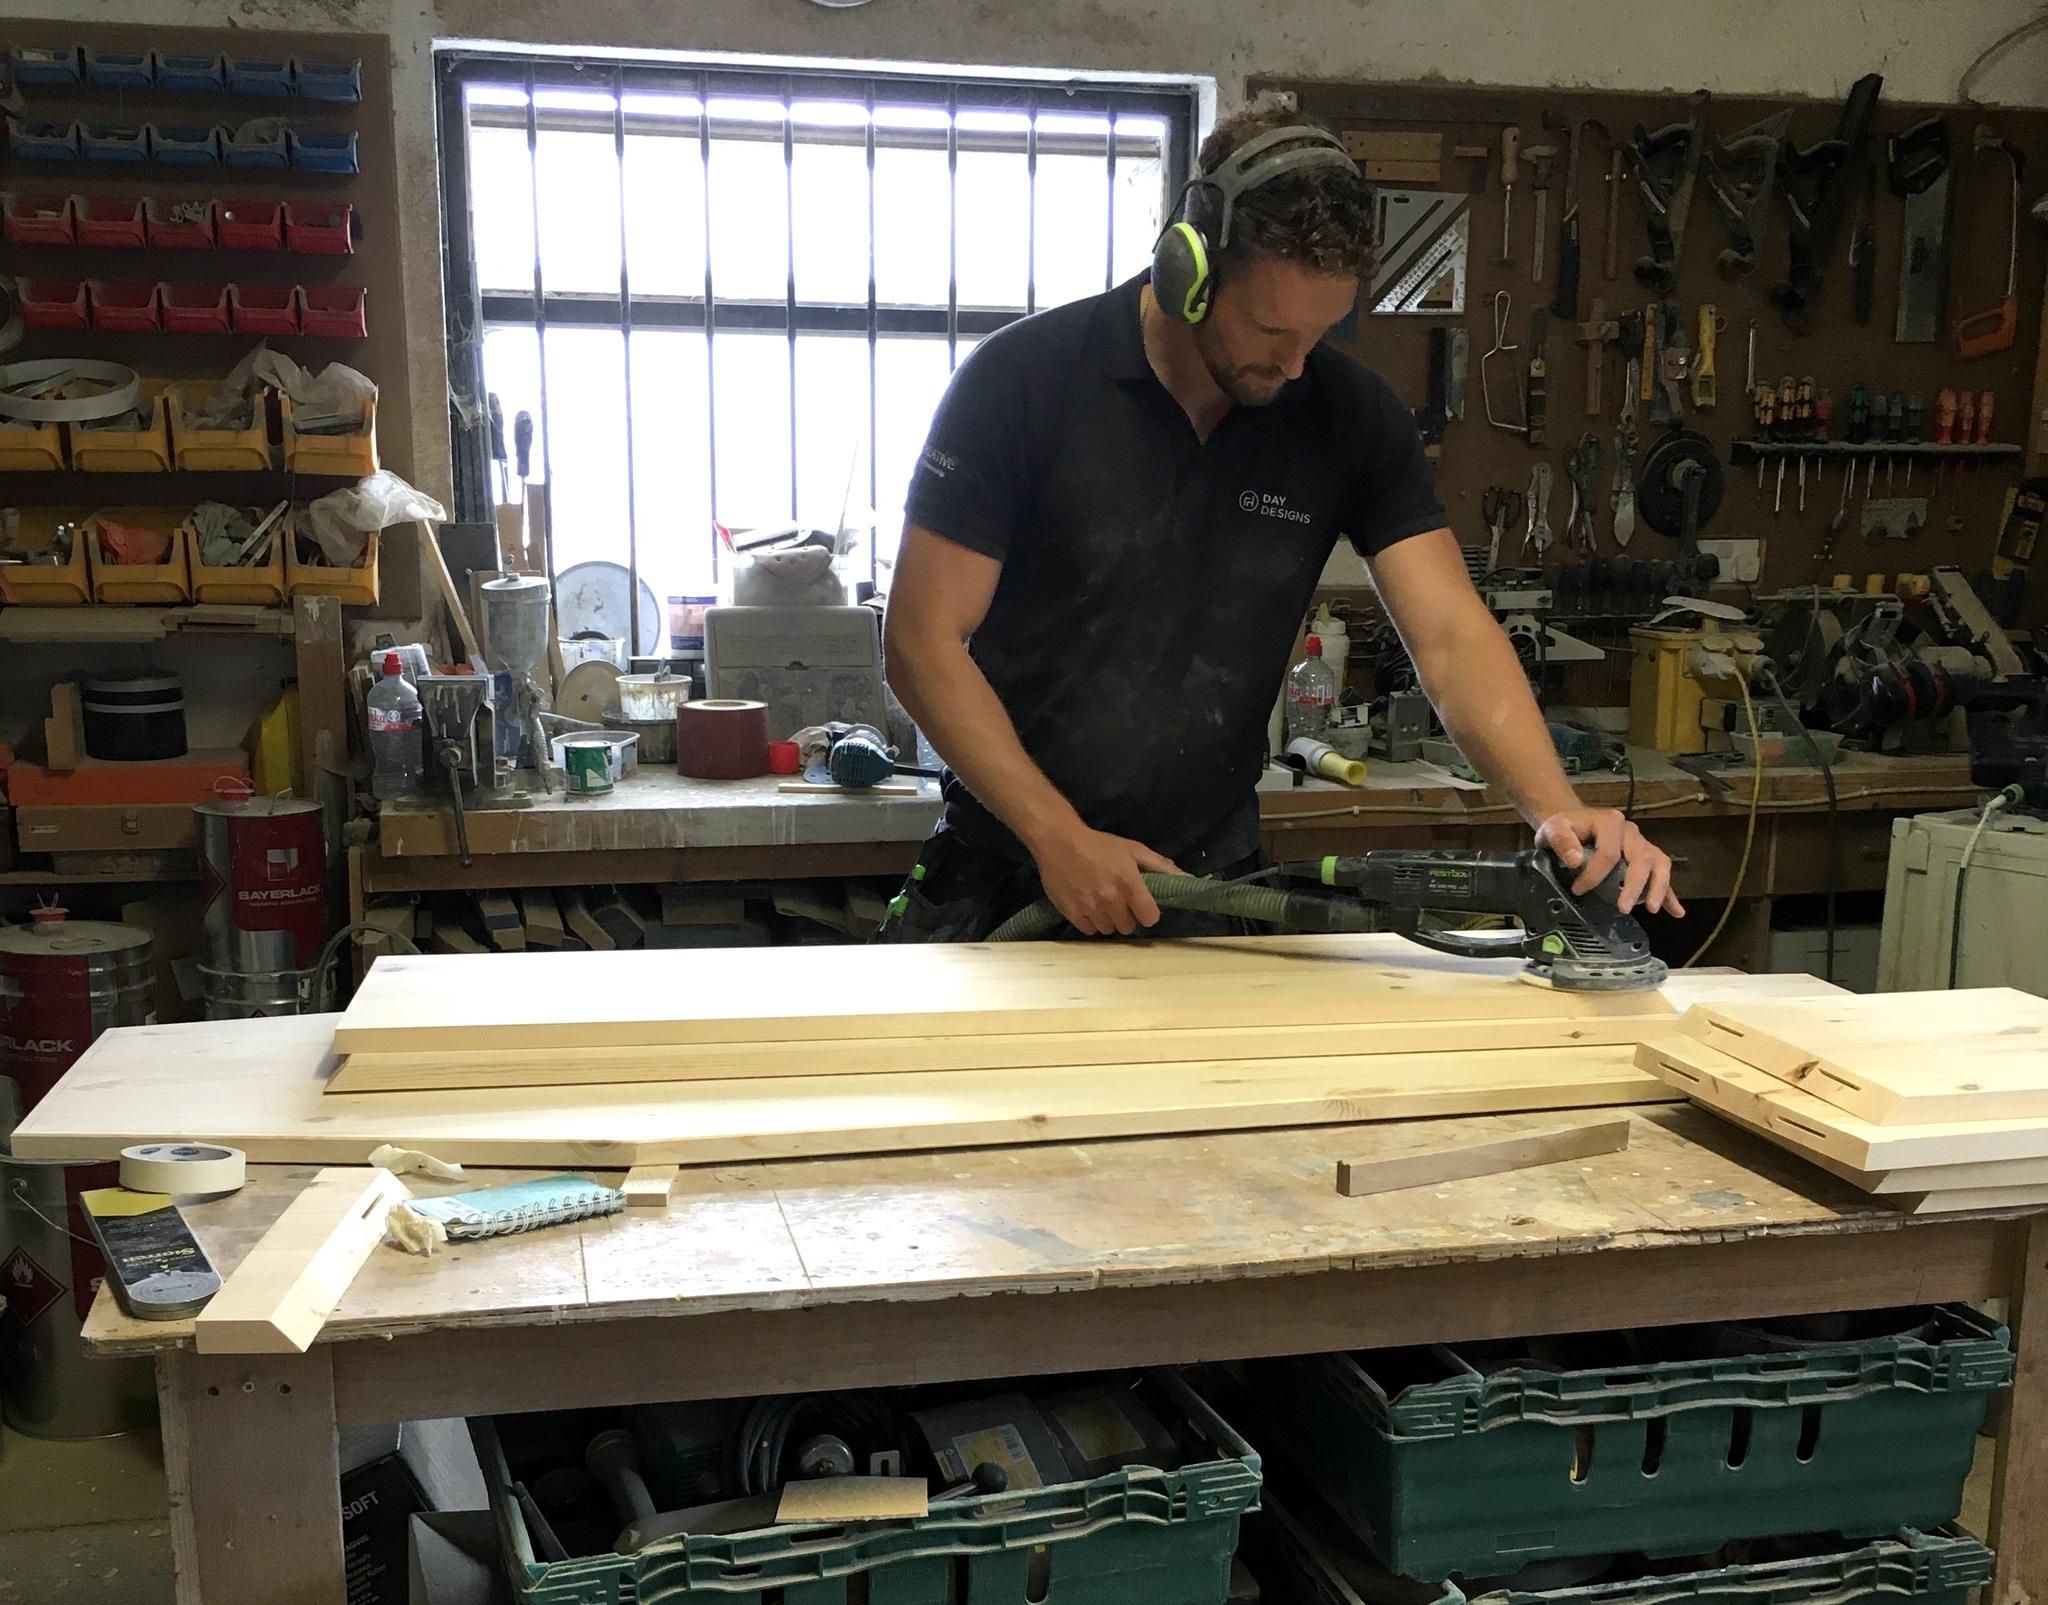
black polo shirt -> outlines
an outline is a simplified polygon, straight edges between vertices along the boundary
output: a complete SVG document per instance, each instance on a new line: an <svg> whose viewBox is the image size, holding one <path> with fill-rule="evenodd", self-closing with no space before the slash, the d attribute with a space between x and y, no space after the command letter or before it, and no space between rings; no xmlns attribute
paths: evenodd
<svg viewBox="0 0 2048 1605"><path fill-rule="evenodd" d="M1092 827L1141 841L1193 872L1238 860L1257 848L1256 786L1269 716L1321 569L1340 534L1366 556L1446 522L1411 413L1376 375L1326 345L1312 351L1303 374L1265 407L1232 409L1205 443L1147 362L1140 325L1141 276L1106 293L1027 318L984 340L960 366L940 405L907 495L908 520L1004 564L992 601L968 648L1012 718L1025 749ZM946 827L1022 857L1022 848L956 777L948 776Z"/></svg>

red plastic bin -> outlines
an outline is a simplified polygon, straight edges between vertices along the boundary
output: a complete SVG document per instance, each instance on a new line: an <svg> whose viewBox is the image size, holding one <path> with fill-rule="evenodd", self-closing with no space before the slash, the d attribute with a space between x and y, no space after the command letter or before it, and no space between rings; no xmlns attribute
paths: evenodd
<svg viewBox="0 0 2048 1605"><path fill-rule="evenodd" d="M161 329L160 286L156 283L108 282L88 281L93 327L103 331L126 332L153 332Z"/></svg>
<svg viewBox="0 0 2048 1605"><path fill-rule="evenodd" d="M21 315L27 327L69 329L84 329L90 326L86 285L83 281L23 278L17 281Z"/></svg>
<svg viewBox="0 0 2048 1605"><path fill-rule="evenodd" d="M285 203L283 207L283 224L286 249L293 252L311 254L347 254L353 251L351 206L345 203Z"/></svg>
<svg viewBox="0 0 2048 1605"><path fill-rule="evenodd" d="M76 243L76 197L53 194L8 193L0 197L0 218L4 218L4 237L10 243L20 245L70 245Z"/></svg>
<svg viewBox="0 0 2048 1605"><path fill-rule="evenodd" d="M308 335L344 338L363 338L367 334L365 292L361 287L306 287L301 290L303 332Z"/></svg>
<svg viewBox="0 0 2048 1605"><path fill-rule="evenodd" d="M78 197L74 202L77 238L79 245L106 248L140 248L146 243L142 200L98 197Z"/></svg>
<svg viewBox="0 0 2048 1605"><path fill-rule="evenodd" d="M216 243L215 224L215 203L211 201L164 201L149 197L143 205L148 244L152 247L166 249L213 249Z"/></svg>
<svg viewBox="0 0 2048 1605"><path fill-rule="evenodd" d="M227 201L219 206L218 233L220 249L258 251L277 251L283 248L282 205L275 202Z"/></svg>
<svg viewBox="0 0 2048 1605"><path fill-rule="evenodd" d="M258 334L297 334L300 330L300 292L297 286L255 285L230 284L229 301L234 332Z"/></svg>
<svg viewBox="0 0 2048 1605"><path fill-rule="evenodd" d="M228 333L232 327L228 285L221 283L204 284L168 284L163 286L162 307L164 326L168 331L184 333Z"/></svg>

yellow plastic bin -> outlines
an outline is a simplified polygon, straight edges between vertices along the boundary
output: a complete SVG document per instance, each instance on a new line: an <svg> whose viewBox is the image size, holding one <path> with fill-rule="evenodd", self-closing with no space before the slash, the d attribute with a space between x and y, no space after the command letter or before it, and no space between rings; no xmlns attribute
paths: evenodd
<svg viewBox="0 0 2048 1605"><path fill-rule="evenodd" d="M61 426L56 422L36 423L0 418L0 472L37 472L58 470L64 467L64 457Z"/></svg>
<svg viewBox="0 0 2048 1605"><path fill-rule="evenodd" d="M73 606L89 604L92 598L85 510L23 507L17 509L16 542L10 543L0 535L0 550L27 552L43 548L60 524L71 523L76 531L68 560L60 565L8 564L0 567L0 582L12 596L0 596L7 605L34 606Z"/></svg>
<svg viewBox="0 0 2048 1605"><path fill-rule="evenodd" d="M272 529L265 546L266 556L263 563L221 567L207 565L201 558L202 547L197 530L188 524L184 527L191 556L192 592L195 600L201 603L272 607L282 605L286 595L285 557L280 526Z"/></svg>
<svg viewBox="0 0 2048 1605"><path fill-rule="evenodd" d="M300 562L294 527L288 527L285 535L287 592L291 596L317 596L334 597L346 605L370 606L379 601L379 534L369 533L362 563L355 567L335 567L322 564ZM287 518L295 526L297 510Z"/></svg>
<svg viewBox="0 0 2048 1605"><path fill-rule="evenodd" d="M262 471L276 466L269 434L267 392L258 392L250 426L243 429L201 427L190 422L187 408L211 393L217 387L212 380L185 381L168 387L169 419L175 466L182 470L209 471Z"/></svg>
<svg viewBox="0 0 2048 1605"><path fill-rule="evenodd" d="M75 423L70 426L71 467L85 471L150 473L170 471L172 463L165 392L169 382L161 379L142 379L139 388L149 421L142 429L110 429Z"/></svg>
<svg viewBox="0 0 2048 1605"><path fill-rule="evenodd" d="M300 434L294 426L291 398L281 395L280 404L286 465L292 472L360 477L377 472L379 465L375 439L376 399L365 405L361 430L345 434Z"/></svg>
<svg viewBox="0 0 2048 1605"><path fill-rule="evenodd" d="M158 507L109 507L94 513L88 522L91 538L87 543L94 598L99 602L150 605L176 605L191 601L189 541L185 524L189 510ZM100 543L100 526L105 522L159 530L170 536L170 547L163 561L156 564L120 564L104 560Z"/></svg>

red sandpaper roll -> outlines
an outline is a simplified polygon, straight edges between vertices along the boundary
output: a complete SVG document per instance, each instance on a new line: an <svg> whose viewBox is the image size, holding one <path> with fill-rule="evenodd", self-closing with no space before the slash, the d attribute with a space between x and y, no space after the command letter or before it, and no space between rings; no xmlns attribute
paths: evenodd
<svg viewBox="0 0 2048 1605"><path fill-rule="evenodd" d="M733 779L756 777L769 773L766 705L756 701L709 699L682 704L676 712L677 768L679 774L694 778Z"/></svg>

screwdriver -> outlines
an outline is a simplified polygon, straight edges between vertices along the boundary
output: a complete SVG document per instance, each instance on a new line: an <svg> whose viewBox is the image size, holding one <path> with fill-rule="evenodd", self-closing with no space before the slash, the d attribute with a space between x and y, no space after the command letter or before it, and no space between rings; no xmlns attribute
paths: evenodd
<svg viewBox="0 0 2048 1605"><path fill-rule="evenodd" d="M1801 376L1796 393L1795 431L1803 439L1811 439L1814 415L1815 382L1811 375ZM1807 454L1802 452L1799 457L1798 479L1799 483L1799 511L1804 513L1806 502Z"/></svg>
<svg viewBox="0 0 2048 1605"><path fill-rule="evenodd" d="M1904 422L1904 439L1913 443L1919 443L1922 437L1926 413L1925 397L1917 393L1907 395ZM1907 456L1906 486L1910 488L1916 459L1911 455Z"/></svg>
<svg viewBox="0 0 2048 1605"><path fill-rule="evenodd" d="M1768 383L1756 385L1753 396L1753 416L1757 429L1757 436L1760 441L1770 440L1775 416L1775 393ZM1760 493L1763 488L1768 457L1759 452L1758 459L1757 485Z"/></svg>
<svg viewBox="0 0 2048 1605"><path fill-rule="evenodd" d="M1817 444L1825 444L1829 441L1832 416L1832 396L1830 390L1824 387L1817 390L1813 402L1813 437ZM1822 479L1826 458L1825 454L1816 454L1816 485Z"/></svg>
<svg viewBox="0 0 2048 1605"><path fill-rule="evenodd" d="M509 498L509 483L507 471L507 457L503 409L499 396L494 392L489 394L487 406L489 449L491 459L498 466L499 494L498 500L502 503Z"/></svg>
<svg viewBox="0 0 2048 1605"><path fill-rule="evenodd" d="M1500 261L1505 264L1511 260L1511 215L1512 199L1517 178L1519 143L1519 126L1509 125L1503 131L1501 141L1502 181L1504 194L1503 205L1502 241Z"/></svg>
<svg viewBox="0 0 2048 1605"><path fill-rule="evenodd" d="M1961 394L1955 439L1957 444L1969 444L1974 438L1978 398L1975 393L1964 390ZM1970 465L1965 458L1957 464L1955 477L1959 482Z"/></svg>
<svg viewBox="0 0 2048 1605"><path fill-rule="evenodd" d="M1906 402L1903 391L1894 390L1889 396L1887 402L1887 417L1884 430L1884 438L1889 442L1896 442L1904 439ZM1888 492L1892 488L1895 460L1893 454L1886 454Z"/></svg>
<svg viewBox="0 0 2048 1605"><path fill-rule="evenodd" d="M1940 445L1949 445L1952 441L1958 406L1958 397L1955 390L1945 387L1937 395L1935 416L1935 442ZM1948 464L1945 459L1937 462L1935 484L1938 491L1948 475Z"/></svg>
<svg viewBox="0 0 2048 1605"><path fill-rule="evenodd" d="M1778 427L1781 435L1789 438L1797 432L1797 379L1789 374L1782 377L1776 398ZM1783 485L1786 466L1785 458L1780 455L1774 497L1774 515L1781 510Z"/></svg>

